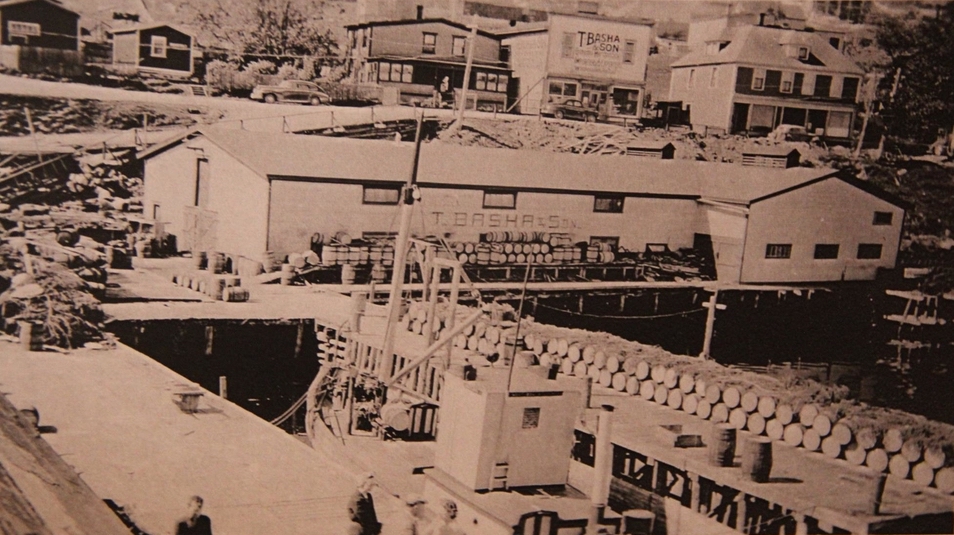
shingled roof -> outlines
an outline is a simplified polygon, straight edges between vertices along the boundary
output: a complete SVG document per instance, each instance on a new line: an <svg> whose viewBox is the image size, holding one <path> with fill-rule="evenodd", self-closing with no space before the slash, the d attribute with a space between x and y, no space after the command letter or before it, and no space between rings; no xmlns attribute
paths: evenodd
<svg viewBox="0 0 954 535"><path fill-rule="evenodd" d="M731 42L724 48L715 54L707 53L705 49L694 51L672 63L672 68L695 66L729 64L739 64L786 70L834 72L863 75L864 71L820 36L811 32L799 31L780 28L760 26L742 26L724 37ZM797 58L786 55L784 49L785 44L798 44L808 46L813 57L812 62L802 62Z"/></svg>

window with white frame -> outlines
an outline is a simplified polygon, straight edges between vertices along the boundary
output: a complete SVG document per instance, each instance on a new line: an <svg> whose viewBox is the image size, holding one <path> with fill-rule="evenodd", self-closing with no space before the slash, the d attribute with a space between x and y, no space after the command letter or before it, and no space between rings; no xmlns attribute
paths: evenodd
<svg viewBox="0 0 954 535"><path fill-rule="evenodd" d="M497 88L497 92L507 92L508 86L509 77L501 73L498 77Z"/></svg>
<svg viewBox="0 0 954 535"><path fill-rule="evenodd" d="M428 33L423 33L422 52L424 54L436 54L436 48L437 34L433 33Z"/></svg>
<svg viewBox="0 0 954 535"><path fill-rule="evenodd" d="M809 59L810 54L810 50L808 47L800 46L797 52L798 59L804 61Z"/></svg>
<svg viewBox="0 0 954 535"><path fill-rule="evenodd" d="M452 41L452 55L461 57L464 56L466 51L466 42L467 38L462 36L453 36Z"/></svg>
<svg viewBox="0 0 954 535"><path fill-rule="evenodd" d="M487 89L487 73L483 72L477 72L476 74L475 89L479 90L483 90Z"/></svg>
<svg viewBox="0 0 954 535"><path fill-rule="evenodd" d="M363 188L363 204L373 204L396 205L399 203L401 187L397 186L385 185L387 186L377 186L365 185Z"/></svg>
<svg viewBox="0 0 954 535"><path fill-rule="evenodd" d="M167 44L168 46L167 38L164 36L152 35L151 39L150 56L158 58L167 58Z"/></svg>
<svg viewBox="0 0 954 535"><path fill-rule="evenodd" d="M751 89L760 91L764 90L765 84L765 79L766 73L764 69L756 69L753 74L752 84Z"/></svg>
<svg viewBox="0 0 954 535"><path fill-rule="evenodd" d="M783 72L781 81L780 92L785 93L792 93L794 85L794 72Z"/></svg>
<svg viewBox="0 0 954 535"><path fill-rule="evenodd" d="M628 64L633 63L635 54L635 42L631 41L626 41L624 45L623 52L622 62Z"/></svg>

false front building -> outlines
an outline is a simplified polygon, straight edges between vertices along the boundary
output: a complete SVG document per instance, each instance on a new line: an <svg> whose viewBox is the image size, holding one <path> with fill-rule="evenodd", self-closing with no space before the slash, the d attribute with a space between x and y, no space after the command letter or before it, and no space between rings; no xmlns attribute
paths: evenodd
<svg viewBox="0 0 954 535"><path fill-rule="evenodd" d="M396 100L402 103L431 106L449 105L460 95L466 70L467 44L471 31L467 26L444 19L419 19L373 22L347 26L348 38L345 56L349 79L356 84L377 85L397 91ZM500 42L496 37L479 29L474 37L473 63L468 90L468 107L489 110L506 108L510 71L500 59Z"/></svg>
<svg viewBox="0 0 954 535"><path fill-rule="evenodd" d="M415 205L414 230L418 235L437 235L452 242L479 241L481 234L493 231L542 231L565 234L573 241L613 243L623 250L640 251L663 245L669 248L712 247L720 281L751 283L857 280L873 279L879 268L894 268L904 211L897 201L867 184L831 169L799 167L781 169L681 160L661 160L628 156L585 156L562 153L482 148L430 143L423 145L418 175L421 201ZM259 261L268 250L279 256L308 249L312 235L344 232L355 237L385 236L395 231L401 187L411 172L414 144L229 130L207 130L170 141L141 154L145 161L144 209L176 237L181 250L214 250Z"/></svg>
<svg viewBox="0 0 954 535"><path fill-rule="evenodd" d="M782 125L793 125L805 128L809 134L833 140L850 140L863 71L834 47L827 39L813 32L763 26L742 26L708 42L704 46L673 63L669 100L682 101L694 129L734 133L765 134Z"/></svg>
<svg viewBox="0 0 954 535"><path fill-rule="evenodd" d="M574 100L610 119L635 121L640 116L645 92L647 60L652 38L652 24L645 21L609 18L590 14L568 14L550 13L545 23L533 23L530 27L496 32L502 40L504 53L513 71L513 93L520 96L516 109L521 113L554 115L560 104Z"/></svg>

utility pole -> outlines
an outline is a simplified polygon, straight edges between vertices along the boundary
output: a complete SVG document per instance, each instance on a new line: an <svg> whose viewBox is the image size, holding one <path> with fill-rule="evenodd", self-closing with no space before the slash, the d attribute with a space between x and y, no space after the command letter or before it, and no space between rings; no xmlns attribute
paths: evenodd
<svg viewBox="0 0 954 535"><path fill-rule="evenodd" d="M467 96L471 74L475 44L478 30L476 22L471 25L471 32L467 39L466 44L467 50L466 63L461 93L461 101L457 110L457 116L452 131L456 132L460 130L464 115L464 111L467 104Z"/></svg>
<svg viewBox="0 0 954 535"><path fill-rule="evenodd" d="M423 116L423 112L417 117L413 163L409 178L402 191L402 202L399 232L395 242L395 255L391 289L389 297L387 323L381 356L383 360L380 370L379 379L383 382L389 381L393 373L393 354L395 330L397 326L405 272L407 252L409 247L410 227L415 195L421 144L421 135Z"/></svg>
<svg viewBox="0 0 954 535"><path fill-rule="evenodd" d="M872 107L880 77L877 73L868 73L865 77L865 86L862 88L863 92L864 117L857 144L853 154L853 158L858 158L861 152L870 118L872 111Z"/></svg>
<svg viewBox="0 0 954 535"><path fill-rule="evenodd" d="M710 359L711 342L714 332L715 314L716 310L725 310L727 305L717 304L718 290L714 289L712 295L707 302L703 303L702 306L708 309L703 348L700 357L705 360Z"/></svg>

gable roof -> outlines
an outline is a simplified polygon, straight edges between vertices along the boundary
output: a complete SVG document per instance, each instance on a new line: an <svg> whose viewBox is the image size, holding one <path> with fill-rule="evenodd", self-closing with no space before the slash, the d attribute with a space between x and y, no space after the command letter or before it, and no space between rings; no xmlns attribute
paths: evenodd
<svg viewBox="0 0 954 535"><path fill-rule="evenodd" d="M776 169L687 160L660 160L636 158L631 156L594 156L538 151L470 147L433 142L422 145L418 181L422 186L595 194L599 193L670 198L703 199L743 204L749 204L830 178L840 178L895 205L904 206L898 199L866 183L862 185L834 169L800 167ZM409 175L413 159L413 143L219 129L210 127L182 134L139 154L145 160L182 143L194 145L205 139L222 149L265 179L287 179L344 182L404 183Z"/></svg>
<svg viewBox="0 0 954 535"><path fill-rule="evenodd" d="M43 2L59 9L79 16L79 13L73 10L68 8L59 1L57 0L0 0L0 9L9 6L21 4L36 2L36 1Z"/></svg>
<svg viewBox="0 0 954 535"><path fill-rule="evenodd" d="M193 32L175 24L163 23L152 23L150 24L142 24L126 26L119 28L108 30L111 34L128 33L137 32L156 28L167 27L177 31L190 37L195 38L195 36Z"/></svg>
<svg viewBox="0 0 954 535"><path fill-rule="evenodd" d="M823 38L816 33L761 26L741 26L730 35L726 36L731 42L716 54L707 54L705 49L694 51L672 63L672 68L707 65L738 64L760 66L785 70L837 72L862 76L865 72L848 58L833 47ZM786 56L782 45L790 43L808 45L817 62L805 63L794 57Z"/></svg>

